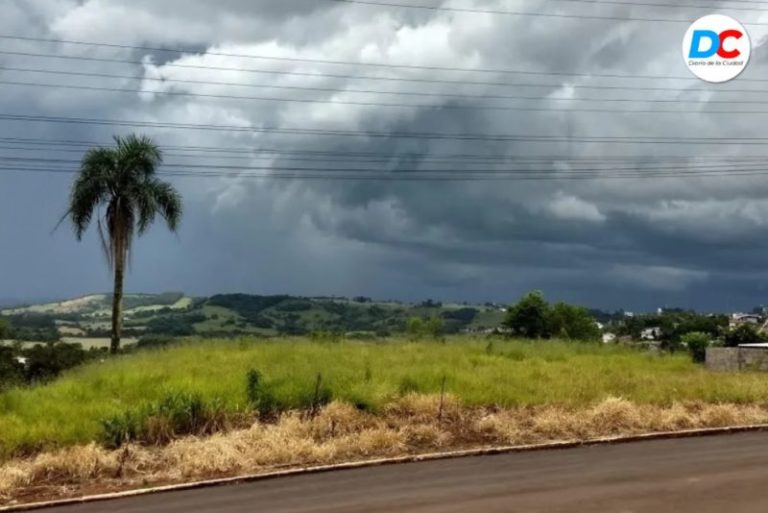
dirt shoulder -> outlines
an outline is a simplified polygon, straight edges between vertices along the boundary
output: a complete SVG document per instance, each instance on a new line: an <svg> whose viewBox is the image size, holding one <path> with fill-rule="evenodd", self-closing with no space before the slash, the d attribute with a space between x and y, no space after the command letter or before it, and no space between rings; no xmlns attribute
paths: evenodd
<svg viewBox="0 0 768 513"><path fill-rule="evenodd" d="M255 422L249 427L203 437L184 437L161 446L127 445L112 451L94 443L5 462L0 467L0 505L4 506L50 499L58 499L209 479L271 472L277 470L480 447L524 445L557 441L584 441L600 437L768 423L768 409L762 406L727 404L680 403L664 406L640 405L621 399L611 398L586 408L539 407L519 408L466 408L450 397L411 395L393 402L378 414L363 412L345 403L332 403L313 415L303 412L287 412L272 422Z"/></svg>

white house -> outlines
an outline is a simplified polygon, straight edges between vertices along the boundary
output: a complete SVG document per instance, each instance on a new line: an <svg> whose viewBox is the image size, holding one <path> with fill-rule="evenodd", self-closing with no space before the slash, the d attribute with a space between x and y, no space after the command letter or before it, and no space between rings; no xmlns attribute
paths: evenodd
<svg viewBox="0 0 768 513"><path fill-rule="evenodd" d="M729 324L730 330L745 324L749 325L758 326L762 324L763 320L761 316L756 314L749 314L738 313L730 315Z"/></svg>
<svg viewBox="0 0 768 513"><path fill-rule="evenodd" d="M658 327L645 328L647 329L642 330L640 338L643 340L654 341L660 339L662 335L662 328Z"/></svg>

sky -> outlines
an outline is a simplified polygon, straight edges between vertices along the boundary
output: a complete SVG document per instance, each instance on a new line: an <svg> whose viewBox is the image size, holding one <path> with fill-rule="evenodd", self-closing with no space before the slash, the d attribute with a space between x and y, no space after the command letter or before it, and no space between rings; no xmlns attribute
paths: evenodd
<svg viewBox="0 0 768 513"><path fill-rule="evenodd" d="M0 21L0 284L0 301L63 298L110 290L112 281L93 229L79 244L66 224L54 229L64 213L77 162L88 145L109 144L113 135L144 132L166 149L166 170L213 171L215 176L166 176L184 196L185 216L177 235L158 223L135 244L125 288L133 292L185 291L196 295L228 293L366 296L384 299L512 302L529 290L542 290L549 297L606 309L649 310L663 306L740 311L768 301L768 176L733 171L746 165L725 159L768 156L757 138L767 137L768 96L759 92L768 76L768 10L747 3L646 1L578 2L571 0L425 0L419 3L442 9L416 9L321 0L163 0L3 0ZM691 20L715 12L733 15L748 27L753 59L744 74L728 84L711 85L691 77L681 55L681 42ZM540 180L343 180L274 177L292 168L313 166L338 175L363 166L389 178L436 167L474 178L473 171L525 167ZM719 169L708 176L618 176L638 167ZM598 165L600 172L583 179L572 178Z"/></svg>

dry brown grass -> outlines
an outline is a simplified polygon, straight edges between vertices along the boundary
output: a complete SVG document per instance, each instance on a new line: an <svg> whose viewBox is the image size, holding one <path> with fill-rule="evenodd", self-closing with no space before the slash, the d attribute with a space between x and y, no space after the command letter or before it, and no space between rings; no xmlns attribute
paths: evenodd
<svg viewBox="0 0 768 513"><path fill-rule="evenodd" d="M163 446L147 447L132 445L116 450L108 450L93 444L11 461L0 466L0 503L33 496L31 490L43 490L47 496L76 494L86 488L112 489L267 471L277 468L334 463L455 448L480 447L496 444L511 445L561 440L582 440L609 435L768 423L768 409L753 405L678 403L665 407L637 404L618 398L610 398L582 410L551 406L510 409L464 408L455 397L446 397L439 416L441 400L437 396L410 395L391 403L378 415L362 412L347 404L333 402L313 418L298 412L286 413L273 423L256 423L247 429L236 430L203 438L191 437L180 439Z"/></svg>

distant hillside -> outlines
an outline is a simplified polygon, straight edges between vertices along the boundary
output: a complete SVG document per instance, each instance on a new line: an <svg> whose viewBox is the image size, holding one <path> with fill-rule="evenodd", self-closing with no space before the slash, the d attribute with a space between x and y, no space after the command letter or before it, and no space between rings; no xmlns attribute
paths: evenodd
<svg viewBox="0 0 768 513"><path fill-rule="evenodd" d="M404 332L409 318L442 318L446 333L493 330L501 325L505 313L496 305L473 305L443 304L431 301L415 304L375 301L368 298L312 298L283 295L267 296L240 294L217 295L207 298L196 298L175 292L159 294L130 294L125 296L125 335L129 342L142 337L223 336L261 336L302 335L320 332L383 336ZM80 342L87 346L105 345L109 336L111 312L111 294L96 294L57 302L4 309L0 314L9 320L19 339L29 342L47 341L56 338L70 342Z"/></svg>

